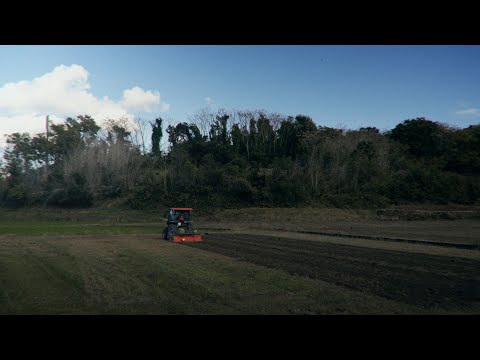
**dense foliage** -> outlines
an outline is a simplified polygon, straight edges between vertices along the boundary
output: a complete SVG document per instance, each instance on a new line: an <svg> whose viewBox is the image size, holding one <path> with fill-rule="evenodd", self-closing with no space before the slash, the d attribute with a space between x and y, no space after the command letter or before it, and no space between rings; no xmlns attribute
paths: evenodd
<svg viewBox="0 0 480 360"><path fill-rule="evenodd" d="M371 207L407 202L473 204L480 199L480 124L459 130L424 118L408 119L384 134L372 127L350 130L319 126L308 116L285 117L260 111L219 111L215 113L205 110L196 114L190 121L167 126L168 147L161 147L163 120L158 118L151 122L151 145L146 147L146 125L139 122L134 127L124 119L107 121L103 129L89 116L79 116L75 119L69 118L63 124L51 125L49 134L34 135L15 133L8 136L0 178L0 200L2 206L49 205L60 206L89 206L102 199L123 198L133 207L140 208L167 204L180 206L189 205L198 207L323 205L345 207Z"/></svg>

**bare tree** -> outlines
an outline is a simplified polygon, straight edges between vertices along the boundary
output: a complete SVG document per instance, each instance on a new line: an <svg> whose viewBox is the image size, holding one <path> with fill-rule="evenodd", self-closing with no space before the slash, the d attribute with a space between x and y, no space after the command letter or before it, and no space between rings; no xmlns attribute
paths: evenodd
<svg viewBox="0 0 480 360"><path fill-rule="evenodd" d="M247 155L247 159L250 159L250 155L252 143L251 131L250 126L250 120L254 118L255 122L258 115L258 111L233 110L232 115L232 120L235 125L236 123L241 133L240 139L242 143L246 150Z"/></svg>
<svg viewBox="0 0 480 360"><path fill-rule="evenodd" d="M135 145L141 149L142 154L146 155L147 151L147 136L148 122L138 117L134 117L133 120L133 129L134 137L133 135L134 143Z"/></svg>
<svg viewBox="0 0 480 360"><path fill-rule="evenodd" d="M215 123L215 113L213 113L209 107L206 107L201 109L197 112L188 118L189 122L195 124L198 128L203 136L208 136L210 131L211 126Z"/></svg>
<svg viewBox="0 0 480 360"><path fill-rule="evenodd" d="M84 175L88 185L92 191L97 196L104 194L117 194L127 192L133 187L137 180L141 175L139 171L143 162L143 158L135 136L134 137L128 129L132 129L132 125L126 117L119 119L109 119L105 121L104 126L103 134L100 135L98 140L88 146L78 146L72 150L64 164L64 175L69 176L76 172ZM137 139L142 138L138 133Z"/></svg>

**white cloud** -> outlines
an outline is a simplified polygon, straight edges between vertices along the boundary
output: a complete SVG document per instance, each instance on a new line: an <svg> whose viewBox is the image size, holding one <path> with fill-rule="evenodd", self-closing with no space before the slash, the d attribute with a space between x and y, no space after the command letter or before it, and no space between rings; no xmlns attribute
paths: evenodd
<svg viewBox="0 0 480 360"><path fill-rule="evenodd" d="M212 105L213 103L213 99L209 97L205 97L204 99L205 101L208 105Z"/></svg>
<svg viewBox="0 0 480 360"><path fill-rule="evenodd" d="M26 132L33 136L40 133L44 133L46 129L46 116L35 114L37 113L27 113L25 114L9 116L0 116L0 127L1 131L0 142L0 148L5 147L6 143L6 135L11 134L17 132L21 133ZM63 122L65 118L61 118L57 116L51 115L49 117L50 123L58 124Z"/></svg>
<svg viewBox="0 0 480 360"><path fill-rule="evenodd" d="M469 115L480 116L480 109L476 108L469 108L467 109L456 111L456 114L461 115Z"/></svg>
<svg viewBox="0 0 480 360"><path fill-rule="evenodd" d="M160 95L158 91L153 92L151 91L145 91L139 87L137 85L131 89L124 90L123 95L123 99L120 103L126 108L132 110L136 110L148 112L152 111L152 106L160 104ZM169 108L169 104L162 104L165 105Z"/></svg>
<svg viewBox="0 0 480 360"><path fill-rule="evenodd" d="M14 83L7 83L0 87L0 147L4 144L5 139L4 135L16 132L27 132L34 133L44 131L45 117L49 113L51 119L57 119L62 122L65 117L89 114L100 124L107 118L118 118L122 117L133 118L136 111L150 112L157 111L169 111L170 105L162 101L158 91L145 90L137 86L123 91L123 98L119 101L113 101L107 95L99 99L90 92L91 87L88 81L89 73L83 66L74 64L70 66L60 65L56 67L50 72L31 80L24 80Z"/></svg>
<svg viewBox="0 0 480 360"><path fill-rule="evenodd" d="M71 113L78 112L81 107L88 111L97 110L101 103L89 92L88 73L82 66L76 65L68 66L60 65L51 72L30 81L20 81L16 83L8 83L0 88L0 108L14 114L23 114L31 112L42 113L57 113L61 115L71 115Z"/></svg>

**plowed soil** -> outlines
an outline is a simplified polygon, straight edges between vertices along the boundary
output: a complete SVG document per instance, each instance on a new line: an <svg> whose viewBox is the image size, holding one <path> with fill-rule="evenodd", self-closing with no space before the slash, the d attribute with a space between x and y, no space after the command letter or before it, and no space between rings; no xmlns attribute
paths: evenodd
<svg viewBox="0 0 480 360"><path fill-rule="evenodd" d="M191 247L225 255L236 259L270 268L280 269L289 273L324 281L350 289L379 296L383 298L422 307L426 309L456 309L476 307L480 304L480 267L478 261L459 257L435 255L361 247L331 243L244 234L211 233L205 236L205 242L184 244Z"/></svg>

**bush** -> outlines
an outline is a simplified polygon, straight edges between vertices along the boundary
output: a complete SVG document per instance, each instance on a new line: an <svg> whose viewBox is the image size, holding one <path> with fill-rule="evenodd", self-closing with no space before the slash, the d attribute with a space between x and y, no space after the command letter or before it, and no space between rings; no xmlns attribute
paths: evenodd
<svg viewBox="0 0 480 360"><path fill-rule="evenodd" d="M253 192L252 186L250 184L246 179L240 177L236 177L226 176L224 182L224 183L229 192L232 196L241 200L249 200Z"/></svg>
<svg viewBox="0 0 480 360"><path fill-rule="evenodd" d="M88 187L88 185L85 176L77 172L76 172L66 178L64 187L53 192L48 201L48 204L64 207L88 207L93 205L93 195Z"/></svg>
<svg viewBox="0 0 480 360"><path fill-rule="evenodd" d="M403 173L393 177L387 187L388 196L395 201L405 200L413 202L430 202L438 204L446 204L451 203L468 204L473 203L477 200L479 195L478 186L475 186L476 183L467 177L458 174L442 171L435 168L424 168L417 165L409 168Z"/></svg>
<svg viewBox="0 0 480 360"><path fill-rule="evenodd" d="M9 207L20 207L24 206L28 204L28 189L24 183L20 183L12 186L5 191L4 196L4 204Z"/></svg>

